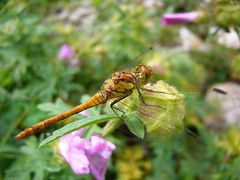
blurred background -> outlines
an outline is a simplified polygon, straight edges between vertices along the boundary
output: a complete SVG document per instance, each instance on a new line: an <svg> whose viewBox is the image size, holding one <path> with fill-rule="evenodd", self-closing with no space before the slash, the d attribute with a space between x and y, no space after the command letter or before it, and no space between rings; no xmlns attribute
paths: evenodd
<svg viewBox="0 0 240 180"><path fill-rule="evenodd" d="M38 145L50 132L74 120L70 118L50 128L45 132L21 141L14 140L14 136L23 129L53 114L58 113L77 105L85 98L92 95L99 90L103 82L109 75L128 63L146 48L154 46L154 52L152 56L139 62L152 66L154 73L153 81L161 79L174 86L185 95L186 103L186 116L184 120L185 127L195 133L202 142L186 137L172 146L166 146L142 140L129 133L126 127L122 127L123 131L118 130L112 133L110 139L117 147L111 158L106 175L106 179L236 179L240 178L240 113L239 109L240 83L240 2L236 0L206 0L202 1L172 0L139 0L135 1L121 0L116 1L110 0L91 0L53 1L1 0L0 5L0 133L0 179L93 179L90 175L75 175L68 165L59 157L56 142L38 149ZM102 108L94 108L88 111L91 116L102 114ZM215 106L211 109L206 103L215 101ZM224 91L216 93L210 89L217 88ZM193 14L174 14L190 12Z"/></svg>

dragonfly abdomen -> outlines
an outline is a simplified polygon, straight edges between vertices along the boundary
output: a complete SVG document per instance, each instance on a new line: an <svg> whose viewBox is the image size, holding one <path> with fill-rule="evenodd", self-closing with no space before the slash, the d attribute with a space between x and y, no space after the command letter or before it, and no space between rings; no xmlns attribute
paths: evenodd
<svg viewBox="0 0 240 180"><path fill-rule="evenodd" d="M26 129L21 132L14 138L19 139L20 139L24 138L33 134L35 134L41 131L47 127L58 122L67 118L75 114L79 113L83 111L99 104L102 104L106 102L106 100L103 96L101 92L99 92L97 93L84 103L80 104L80 105L73 108L68 111L65 112L52 117L38 123L29 128Z"/></svg>

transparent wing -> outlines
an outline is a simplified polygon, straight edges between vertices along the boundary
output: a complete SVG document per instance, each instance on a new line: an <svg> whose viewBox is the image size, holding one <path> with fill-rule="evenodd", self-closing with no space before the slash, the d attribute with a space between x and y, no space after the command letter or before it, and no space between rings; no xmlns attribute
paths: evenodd
<svg viewBox="0 0 240 180"><path fill-rule="evenodd" d="M128 63L124 64L117 68L117 71L128 70L128 71L131 70L136 67L136 65L143 63L143 61L147 58L152 57L154 53L154 48L152 47L150 47L146 49L141 52L135 57L129 60L128 59Z"/></svg>
<svg viewBox="0 0 240 180"><path fill-rule="evenodd" d="M141 101L137 92L132 92L134 93L123 100L117 103L117 107L119 110L119 114L124 122L130 121L135 125L135 129L129 128L129 123L127 125L131 132L138 135L141 134L142 128L139 124L140 121L144 128L145 132L145 137L144 135L145 142L149 142L152 144L156 144L160 143L164 146L173 148L175 150L184 150L186 148L180 143L185 143L183 138L188 137L193 137L193 142L198 144L203 144L199 136L184 127L183 119L185 115L185 110L183 100L183 96L178 93L176 89L161 81L156 84L152 85L149 84L145 87L151 90L158 90L155 92L144 90L141 91L144 97L144 100L147 105L146 105ZM164 90L167 94L158 92L160 87L161 92ZM136 133L132 130L138 131ZM139 120L136 124L136 120ZM144 144L144 141L140 142ZM159 104L161 107L160 109ZM192 136L185 136L190 135Z"/></svg>
<svg viewBox="0 0 240 180"><path fill-rule="evenodd" d="M164 52L156 49L153 56L146 59L145 64L151 66L154 72L153 82L155 80L163 79L171 85L177 88L180 93L184 94L185 98L186 110L187 115L193 112L201 117L206 112L207 114L212 113L216 113L219 108L219 106L216 101L209 104L204 97L207 92L213 95L217 95L224 99L229 99L228 111L236 108L236 104L237 98L233 97L233 93L227 89L219 88L219 89L224 91L219 91L213 88L209 90L208 79L208 75L204 67L200 64L195 61L189 56L184 53L178 52L173 53L168 52Z"/></svg>
<svg viewBox="0 0 240 180"><path fill-rule="evenodd" d="M183 120L185 113L184 100L183 102L184 96L178 92L175 88L162 81L158 81L156 84L152 85L148 84L143 87L152 91L143 91L143 95L147 104L157 105L155 106L145 106L140 103L139 110L143 116L141 117L143 123L146 128L146 131L149 138L154 139L158 138L162 140L170 138L174 136L177 136L184 131ZM161 111L158 106L158 105L166 109Z"/></svg>
<svg viewBox="0 0 240 180"><path fill-rule="evenodd" d="M161 82L156 85L159 90L159 86L164 87L160 90L165 90L169 94L158 93L154 93L150 91L142 90L143 96L145 101L147 105L146 105L140 100L139 95L135 90L131 95L117 103L116 106L118 112L118 116L125 121L130 121L135 122L138 118L143 125L145 129L147 137L156 136L161 137L165 137L170 136L174 134L178 131L184 131L183 125L184 111L183 96L177 93L177 91L172 87L161 81ZM149 85L145 87L153 87Z"/></svg>
<svg viewBox="0 0 240 180"><path fill-rule="evenodd" d="M140 100L139 95L137 91L135 91L129 96L123 100L118 102L116 106L118 109L118 114L121 118L123 123L128 122L135 128L129 127L129 123L127 125L131 132L141 138L142 129L141 124L144 128L144 141L137 143L145 143L147 142L151 144L160 144L175 151L182 151L186 152L186 148L188 148L189 144L194 144L202 149L205 143L203 141L195 132L190 130L185 127L183 120L185 116L185 111L184 96L178 92L175 88L162 81L160 81L155 84L151 85L151 84L144 86L145 90L141 90L146 105ZM140 121L141 125L138 125Z"/></svg>

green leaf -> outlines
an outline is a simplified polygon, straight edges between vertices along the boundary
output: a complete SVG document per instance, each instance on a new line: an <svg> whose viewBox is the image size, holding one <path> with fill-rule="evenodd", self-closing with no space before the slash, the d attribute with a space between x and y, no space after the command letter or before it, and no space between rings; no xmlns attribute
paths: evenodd
<svg viewBox="0 0 240 180"><path fill-rule="evenodd" d="M59 165L55 160L53 154L52 156L52 151L51 147L37 148L38 142L37 138L35 137L31 137L20 147L14 149L18 150L19 155L15 160L5 172L5 176L4 179L9 180L15 180L40 179L44 179L44 174L45 176L49 168L54 167L56 168L60 166Z"/></svg>
<svg viewBox="0 0 240 180"><path fill-rule="evenodd" d="M102 128L101 128L97 125L93 125L87 128L86 129L81 136L82 137L85 139L89 140L91 138L92 134L97 133L101 134L102 132Z"/></svg>
<svg viewBox="0 0 240 180"><path fill-rule="evenodd" d="M101 115L93 117L90 117L76 121L61 128L53 132L53 135L47 138L40 143L39 147L41 147L49 143L62 136L66 134L84 127L87 126L95 124L100 123L111 120L115 118L116 118L116 116L112 114L108 115Z"/></svg>
<svg viewBox="0 0 240 180"><path fill-rule="evenodd" d="M57 114L68 110L71 109L71 106L70 106L65 103L60 99L57 99L56 103L48 103L50 102L40 104L37 106L40 110L45 111L51 112L53 114Z"/></svg>
<svg viewBox="0 0 240 180"><path fill-rule="evenodd" d="M136 111L132 111L134 112L128 113L128 114L124 116L124 121L126 124L128 128L134 135L138 136L138 137L143 139L145 134L145 130L143 125L140 119L139 113Z"/></svg>

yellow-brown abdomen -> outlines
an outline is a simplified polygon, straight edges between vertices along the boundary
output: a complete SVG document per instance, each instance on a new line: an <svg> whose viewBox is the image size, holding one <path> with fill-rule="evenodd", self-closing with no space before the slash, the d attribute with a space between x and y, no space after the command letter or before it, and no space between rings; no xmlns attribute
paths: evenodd
<svg viewBox="0 0 240 180"><path fill-rule="evenodd" d="M106 102L106 100L103 96L101 92L98 92L87 101L84 103L80 105L75 107L72 109L68 111L57 115L40 122L36 124L31 127L26 129L21 132L14 138L19 139L20 139L24 138L33 134L35 134L41 131L47 127L57 122L67 118L75 114L82 112L82 111L97 105L100 104L102 104Z"/></svg>

